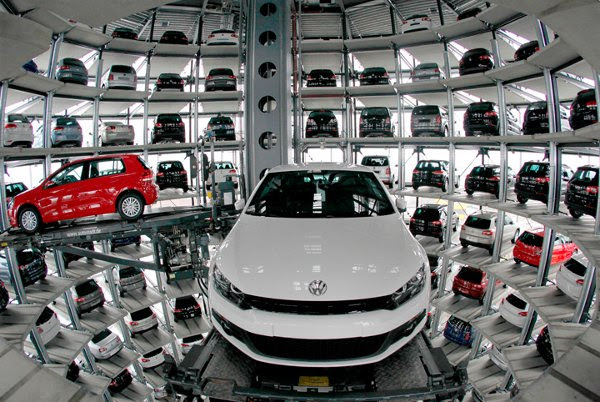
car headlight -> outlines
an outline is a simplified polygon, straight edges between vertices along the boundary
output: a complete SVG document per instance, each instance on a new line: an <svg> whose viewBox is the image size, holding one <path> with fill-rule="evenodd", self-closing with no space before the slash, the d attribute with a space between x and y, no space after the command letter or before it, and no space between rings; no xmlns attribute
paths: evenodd
<svg viewBox="0 0 600 402"><path fill-rule="evenodd" d="M248 309L250 308L244 300L245 296L243 292L233 285L218 268L215 264L213 271L213 275L214 285L217 291L225 298L237 306L243 309Z"/></svg>
<svg viewBox="0 0 600 402"><path fill-rule="evenodd" d="M404 286L394 293L391 297L393 302L397 307L421 292L425 285L426 277L427 279L426 270L426 264L422 262L422 264L418 271Z"/></svg>

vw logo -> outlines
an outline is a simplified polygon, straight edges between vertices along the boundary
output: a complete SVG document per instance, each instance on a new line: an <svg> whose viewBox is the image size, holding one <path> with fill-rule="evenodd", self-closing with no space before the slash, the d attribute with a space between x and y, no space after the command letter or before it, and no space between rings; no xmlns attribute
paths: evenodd
<svg viewBox="0 0 600 402"><path fill-rule="evenodd" d="M320 280L314 280L309 284L308 289L310 293L316 296L320 296L324 294L327 290L327 286L325 282Z"/></svg>

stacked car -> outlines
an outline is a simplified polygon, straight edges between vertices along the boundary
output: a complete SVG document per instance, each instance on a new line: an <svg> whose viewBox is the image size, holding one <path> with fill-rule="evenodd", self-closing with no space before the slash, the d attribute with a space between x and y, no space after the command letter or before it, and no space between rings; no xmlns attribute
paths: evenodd
<svg viewBox="0 0 600 402"><path fill-rule="evenodd" d="M519 237L515 243L513 251L514 260L518 263L523 262L535 267L539 266L542 252L542 248L544 237L544 230L541 229L533 231L524 231ZM561 234L557 234L554 240L550 264L552 265L560 263L569 259L578 251L577 246L566 236Z"/></svg>

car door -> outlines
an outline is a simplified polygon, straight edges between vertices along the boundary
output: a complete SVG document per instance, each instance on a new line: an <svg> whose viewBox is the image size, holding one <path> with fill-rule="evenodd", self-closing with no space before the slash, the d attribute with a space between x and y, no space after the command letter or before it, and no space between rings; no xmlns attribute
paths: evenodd
<svg viewBox="0 0 600 402"><path fill-rule="evenodd" d="M116 199L124 185L123 175L125 172L125 166L121 158L104 158L91 161L89 171L89 178L85 184L85 195L81 200L87 204L86 208L99 214L115 212Z"/></svg>
<svg viewBox="0 0 600 402"><path fill-rule="evenodd" d="M82 179L87 178L87 162L83 162L70 165L63 169L58 171L46 181L38 199L39 210L45 222L73 219L79 218L78 211L80 211L78 205L80 201L78 195L81 185Z"/></svg>
<svg viewBox="0 0 600 402"><path fill-rule="evenodd" d="M555 238L553 253L552 254L551 264L554 264L561 260L566 258L566 252L565 241L563 237L559 235Z"/></svg>

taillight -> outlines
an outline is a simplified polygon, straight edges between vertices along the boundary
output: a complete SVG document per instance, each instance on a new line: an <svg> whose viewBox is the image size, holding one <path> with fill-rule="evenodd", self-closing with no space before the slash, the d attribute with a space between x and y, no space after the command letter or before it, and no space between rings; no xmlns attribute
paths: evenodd
<svg viewBox="0 0 600 402"><path fill-rule="evenodd" d="M108 79L109 80L114 80L114 75L113 74L109 74Z"/></svg>
<svg viewBox="0 0 600 402"><path fill-rule="evenodd" d="M537 179L536 177L536 182L541 183L548 183L550 182L550 178L548 177L538 177Z"/></svg>
<svg viewBox="0 0 600 402"><path fill-rule="evenodd" d="M214 34L210 34L208 37L210 40L210 38L214 38L216 36Z"/></svg>
<svg viewBox="0 0 600 402"><path fill-rule="evenodd" d="M431 224L435 226L441 226L442 224L443 223L439 220L435 220L437 221L432 221Z"/></svg>
<svg viewBox="0 0 600 402"><path fill-rule="evenodd" d="M74 302L80 303L85 301L86 300L85 297L78 297L74 299L76 301Z"/></svg>
<svg viewBox="0 0 600 402"><path fill-rule="evenodd" d="M598 193L598 186L587 186L586 188L586 192L589 194L593 195L597 195Z"/></svg>
<svg viewBox="0 0 600 402"><path fill-rule="evenodd" d="M418 169L414 169L412 173L415 174L419 173L419 170Z"/></svg>
<svg viewBox="0 0 600 402"><path fill-rule="evenodd" d="M493 236L494 232L490 230L483 230L482 233L482 235L487 236Z"/></svg>
<svg viewBox="0 0 600 402"><path fill-rule="evenodd" d="M182 312L182 309L174 308L173 311L174 313L178 313Z"/></svg>
<svg viewBox="0 0 600 402"><path fill-rule="evenodd" d="M432 174L437 175L443 175L444 173L444 171L440 170L436 170L432 172Z"/></svg>
<svg viewBox="0 0 600 402"><path fill-rule="evenodd" d="M389 74L386 72L388 71L384 72L383 77L389 78Z"/></svg>
<svg viewBox="0 0 600 402"><path fill-rule="evenodd" d="M236 33L232 33L231 36L231 37L236 38L238 38L238 35Z"/></svg>
<svg viewBox="0 0 600 402"><path fill-rule="evenodd" d="M229 75L228 78L233 79L237 78L236 77L235 75Z"/></svg>
<svg viewBox="0 0 600 402"><path fill-rule="evenodd" d="M522 311L518 313L519 315L520 316L525 317L529 314L528 313L527 311Z"/></svg>
<svg viewBox="0 0 600 402"><path fill-rule="evenodd" d="M184 343L182 343L181 346L184 347L188 347L191 345Z"/></svg>
<svg viewBox="0 0 600 402"><path fill-rule="evenodd" d="M107 127L109 128L107 129L111 130L115 130L116 128L116 126L111 126L113 125Z"/></svg>
<svg viewBox="0 0 600 402"><path fill-rule="evenodd" d="M461 227L461 230L465 230L466 229L466 225L463 224Z"/></svg>
<svg viewBox="0 0 600 402"><path fill-rule="evenodd" d="M312 80L313 78L310 74L307 76L307 80Z"/></svg>
<svg viewBox="0 0 600 402"><path fill-rule="evenodd" d="M187 173L185 170L181 170L179 173L183 175L187 174Z"/></svg>
<svg viewBox="0 0 600 402"><path fill-rule="evenodd" d="M61 131L65 128L58 126L54 128L54 131Z"/></svg>
<svg viewBox="0 0 600 402"><path fill-rule="evenodd" d="M389 167L387 167L386 170L385 174L388 175L390 175L391 171Z"/></svg>
<svg viewBox="0 0 600 402"><path fill-rule="evenodd" d="M576 282L578 285L583 285L584 281L583 279L577 279Z"/></svg>
<svg viewBox="0 0 600 402"><path fill-rule="evenodd" d="M497 117L497 113L494 111L488 111L484 113L484 117L490 118L491 117Z"/></svg>
<svg viewBox="0 0 600 402"><path fill-rule="evenodd" d="M595 99L591 100L590 100L585 103L585 106L591 108L596 108L597 104Z"/></svg>
<svg viewBox="0 0 600 402"><path fill-rule="evenodd" d="M160 79L158 79L157 82L157 84L162 84L162 80Z"/></svg>
<svg viewBox="0 0 600 402"><path fill-rule="evenodd" d="M363 79L366 78L366 75L361 73L359 76L359 79Z"/></svg>
<svg viewBox="0 0 600 402"><path fill-rule="evenodd" d="M155 122L155 127L159 128L162 127L162 123L158 122L156 124Z"/></svg>
<svg viewBox="0 0 600 402"><path fill-rule="evenodd" d="M315 119L310 118L308 120L307 118L307 123L305 124L310 125L314 125L317 123L313 120Z"/></svg>
<svg viewBox="0 0 600 402"><path fill-rule="evenodd" d="M500 181L500 177L497 176L493 176L488 179L491 181Z"/></svg>
<svg viewBox="0 0 600 402"><path fill-rule="evenodd" d="M439 68L435 68L434 71L434 72L439 73L440 71L440 69Z"/></svg>
<svg viewBox="0 0 600 402"><path fill-rule="evenodd" d="M184 122L180 122L177 124L181 127L185 126Z"/></svg>
<svg viewBox="0 0 600 402"><path fill-rule="evenodd" d="M155 175L158 177L163 177L164 175L164 173L163 172L159 172Z"/></svg>
<svg viewBox="0 0 600 402"><path fill-rule="evenodd" d="M237 171L235 169L231 169L230 171L229 169L229 173L233 174L237 174Z"/></svg>
<svg viewBox="0 0 600 402"><path fill-rule="evenodd" d="M184 85L184 81L182 78L180 81L181 86L182 85Z"/></svg>
<svg viewBox="0 0 600 402"><path fill-rule="evenodd" d="M416 219L415 218L411 218L410 221L412 223L416 222Z"/></svg>
<svg viewBox="0 0 600 402"><path fill-rule="evenodd" d="M16 124L8 123L10 124L5 124L5 129L17 128L17 125Z"/></svg>
<svg viewBox="0 0 600 402"><path fill-rule="evenodd" d="M153 319L157 317L156 313L152 313L152 316L151 316Z"/></svg>
<svg viewBox="0 0 600 402"><path fill-rule="evenodd" d="M70 66L66 65L63 65L59 67L59 70L70 70Z"/></svg>
<svg viewBox="0 0 600 402"><path fill-rule="evenodd" d="M435 119L435 123L437 124L441 124L442 120L441 115L437 115Z"/></svg>
<svg viewBox="0 0 600 402"><path fill-rule="evenodd" d="M490 60L490 56L488 55L480 55L479 58L481 60Z"/></svg>
<svg viewBox="0 0 600 402"><path fill-rule="evenodd" d="M38 327L37 326L37 330L38 334L40 334L44 332L43 329L44 328Z"/></svg>
<svg viewBox="0 0 600 402"><path fill-rule="evenodd" d="M139 323L136 321L131 321L130 324L130 326L137 326Z"/></svg>
<svg viewBox="0 0 600 402"><path fill-rule="evenodd" d="M365 124L364 118L361 116L359 120L359 125L361 125L361 126Z"/></svg>
<svg viewBox="0 0 600 402"><path fill-rule="evenodd" d="M102 352L100 353L107 351L107 348L105 347L101 347L100 349L99 347L99 352Z"/></svg>
<svg viewBox="0 0 600 402"><path fill-rule="evenodd" d="M206 80L212 80L213 78L214 77L210 75L206 77Z"/></svg>
<svg viewBox="0 0 600 402"><path fill-rule="evenodd" d="M146 363L150 361L150 359L146 358L141 358L141 362Z"/></svg>

